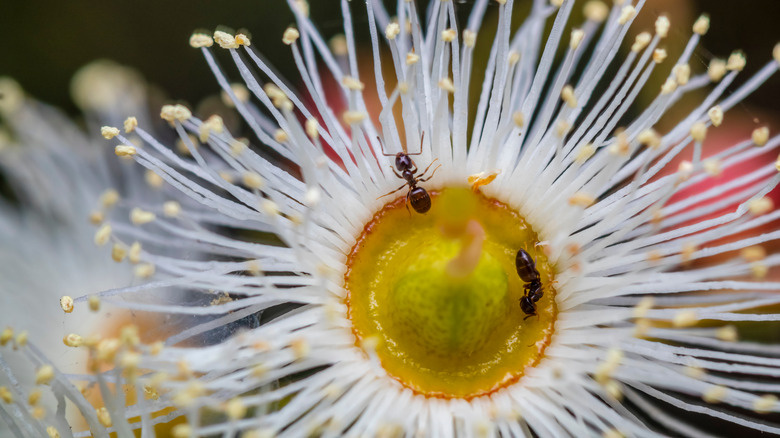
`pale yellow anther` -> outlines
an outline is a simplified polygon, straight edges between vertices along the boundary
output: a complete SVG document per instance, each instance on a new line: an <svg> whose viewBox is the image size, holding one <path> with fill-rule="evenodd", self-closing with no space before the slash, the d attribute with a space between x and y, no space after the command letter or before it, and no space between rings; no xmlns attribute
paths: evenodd
<svg viewBox="0 0 780 438"><path fill-rule="evenodd" d="M742 71L746 64L746 59L744 53L740 51L736 51L731 54L727 60L726 69L730 71Z"/></svg>
<svg viewBox="0 0 780 438"><path fill-rule="evenodd" d="M693 164L689 161L683 159L678 166L677 172L679 181L687 181L691 176L694 169Z"/></svg>
<svg viewBox="0 0 780 438"><path fill-rule="evenodd" d="M173 438L193 438L193 432L192 428L189 424L181 423L183 424L178 424L172 428L172 431L171 431Z"/></svg>
<svg viewBox="0 0 780 438"><path fill-rule="evenodd" d="M577 105L577 100L575 96L573 87L571 85L567 85L563 87L561 94L562 100L571 108L575 108Z"/></svg>
<svg viewBox="0 0 780 438"><path fill-rule="evenodd" d="M594 204L596 200L593 196L587 193L583 192L575 192L568 200L569 205L575 206L583 208L586 208Z"/></svg>
<svg viewBox="0 0 780 438"><path fill-rule="evenodd" d="M571 49L577 49L583 40L585 35L584 31L580 29L573 29L571 33L570 41L570 45L569 45Z"/></svg>
<svg viewBox="0 0 780 438"><path fill-rule="evenodd" d="M247 412L247 408L242 399L238 398L233 398L226 403L225 408L225 412L228 418L232 420L238 420L245 417Z"/></svg>
<svg viewBox="0 0 780 438"><path fill-rule="evenodd" d="M14 402L13 394L12 394L8 387L4 386L0 386L0 399L2 399L6 404L10 404Z"/></svg>
<svg viewBox="0 0 780 438"><path fill-rule="evenodd" d="M99 296L95 295L90 295L88 298L88 306L90 311L95 312L99 311L100 307L100 300Z"/></svg>
<svg viewBox="0 0 780 438"><path fill-rule="evenodd" d="M249 37L244 34L240 33L235 36L235 43L240 46L244 46L249 47L251 44Z"/></svg>
<svg viewBox="0 0 780 438"><path fill-rule="evenodd" d="M516 51L513 50L508 53L508 62L510 66L514 66L515 65L520 61L521 57L520 53Z"/></svg>
<svg viewBox="0 0 780 438"><path fill-rule="evenodd" d="M166 201L163 205L163 212L166 217L178 217L181 212L181 206L178 202L174 201Z"/></svg>
<svg viewBox="0 0 780 438"><path fill-rule="evenodd" d="M704 35L708 32L710 24L710 17L706 14L702 14L695 22L692 28L693 32L700 35Z"/></svg>
<svg viewBox="0 0 780 438"><path fill-rule="evenodd" d="M277 142L282 143L289 141L289 135L282 129L277 129L274 133L274 138Z"/></svg>
<svg viewBox="0 0 780 438"><path fill-rule="evenodd" d="M608 16L609 12L609 8L606 4L601 1L595 0L586 2L583 9L584 16L589 20L594 22L599 23L603 22Z"/></svg>
<svg viewBox="0 0 780 438"><path fill-rule="evenodd" d="M176 104L174 105L164 105L161 109L160 115L162 119L172 123L176 121L183 122L189 120L192 116L191 111L186 107L180 104Z"/></svg>
<svg viewBox="0 0 780 438"><path fill-rule="evenodd" d="M661 88L661 94L666 95L667 95L673 92L677 89L677 82L674 78L670 77L671 78L667 78Z"/></svg>
<svg viewBox="0 0 780 438"><path fill-rule="evenodd" d="M466 29L463 33L463 37L464 45L467 47L472 48L475 46L476 40L476 34L474 31Z"/></svg>
<svg viewBox="0 0 780 438"><path fill-rule="evenodd" d="M611 155L618 156L627 156L630 151L630 144L628 136L624 130L620 130L616 136L616 141L609 146L608 151Z"/></svg>
<svg viewBox="0 0 780 438"><path fill-rule="evenodd" d="M516 127L521 128L524 126L524 115L521 111L517 111L513 113L512 118L514 123Z"/></svg>
<svg viewBox="0 0 780 438"><path fill-rule="evenodd" d="M758 262L750 264L750 270L753 277L759 280L761 280L765 278L769 272L769 268L766 264Z"/></svg>
<svg viewBox="0 0 780 438"><path fill-rule="evenodd" d="M741 255L746 261L751 262L755 262L763 260L766 257L767 251L761 246L756 245L745 248L741 250Z"/></svg>
<svg viewBox="0 0 780 438"><path fill-rule="evenodd" d="M716 105L710 109L707 113L713 126L717 127L721 125L724 117L724 114L720 106Z"/></svg>
<svg viewBox="0 0 780 438"><path fill-rule="evenodd" d="M654 301L653 297L647 296L641 299L633 309L633 316L636 318L642 318L646 316L649 311L654 305Z"/></svg>
<svg viewBox="0 0 780 438"><path fill-rule="evenodd" d="M190 46L194 48L211 47L213 44L213 40L211 36L201 33L195 33L191 35L189 42Z"/></svg>
<svg viewBox="0 0 780 438"><path fill-rule="evenodd" d="M310 352L311 348L308 342L303 338L296 338L290 342L290 346L294 355L296 359L300 360L308 356Z"/></svg>
<svg viewBox="0 0 780 438"><path fill-rule="evenodd" d="M689 64L678 64L673 68L672 72L678 85L685 85L689 82L691 72Z"/></svg>
<svg viewBox="0 0 780 438"><path fill-rule="evenodd" d="M4 328L1 333L0 331L0 346L5 346L8 342L12 340L14 335L13 329L9 327ZM72 305L71 307L71 311L72 311ZM66 312L66 313L70 313L71 312Z"/></svg>
<svg viewBox="0 0 780 438"><path fill-rule="evenodd" d="M276 203L268 199L264 199L260 204L260 210L264 213L269 216L278 216L280 212L279 207Z"/></svg>
<svg viewBox="0 0 780 438"><path fill-rule="evenodd" d="M496 0L496 2L500 5L504 5L506 4L506 0Z"/></svg>
<svg viewBox="0 0 780 438"><path fill-rule="evenodd" d="M727 72L726 63L723 59L714 58L710 63L708 67L708 76L712 82L719 82Z"/></svg>
<svg viewBox="0 0 780 438"><path fill-rule="evenodd" d="M59 303L60 301L60 306L65 313L70 313L73 311L74 307L74 302L72 298L72 297L66 295L61 297Z"/></svg>
<svg viewBox="0 0 780 438"><path fill-rule="evenodd" d="M722 402L726 397L728 393L728 389L726 387L719 385L714 385L710 387L702 394L702 398L705 402L713 404Z"/></svg>
<svg viewBox="0 0 780 438"><path fill-rule="evenodd" d="M572 126L570 125L572 124L565 120L559 120L556 124L555 128L555 132L556 134L559 138L563 138L570 130Z"/></svg>
<svg viewBox="0 0 780 438"><path fill-rule="evenodd" d="M94 225L98 225L102 223L105 219L105 215L103 212L99 211L92 211L89 215L89 219L90 223Z"/></svg>
<svg viewBox="0 0 780 438"><path fill-rule="evenodd" d="M48 426L46 430L47 434L50 438L59 438L61 437L57 429L53 426Z"/></svg>
<svg viewBox="0 0 780 438"><path fill-rule="evenodd" d="M318 130L319 126L319 122L314 118L306 119L305 126L305 130L310 139L315 140L320 136Z"/></svg>
<svg viewBox="0 0 780 438"><path fill-rule="evenodd" d="M113 423L109 413L106 407L101 407L96 409L96 413L98 420L102 426L107 427L112 427Z"/></svg>
<svg viewBox="0 0 780 438"><path fill-rule="evenodd" d="M667 53L665 49L655 49L652 57L654 62L659 64L663 62L667 57Z"/></svg>
<svg viewBox="0 0 780 438"><path fill-rule="evenodd" d="M406 57L406 61L405 59L407 65L412 65L417 63L420 59L419 55L411 52L407 53Z"/></svg>
<svg viewBox="0 0 780 438"><path fill-rule="evenodd" d="M137 127L138 126L138 122L136 117L127 117L123 123L123 126L125 133L130 133L134 131Z"/></svg>
<svg viewBox="0 0 780 438"><path fill-rule="evenodd" d="M207 120L203 122L199 128L199 138L202 143L206 143L208 140L211 132L219 134L224 132L224 124L223 120L220 116L216 115L211 115Z"/></svg>
<svg viewBox="0 0 780 438"><path fill-rule="evenodd" d="M694 141L702 143L705 140L707 132L707 126L705 122L700 121L694 123L691 128L690 134Z"/></svg>
<svg viewBox="0 0 780 438"><path fill-rule="evenodd" d="M779 43L775 45L772 52L774 60L779 64L780 64L780 43Z"/></svg>
<svg viewBox="0 0 780 438"><path fill-rule="evenodd" d="M585 162L595 154L596 149L592 143L586 143L579 148L575 154L575 158L574 159L575 163L579 164L583 164Z"/></svg>
<svg viewBox="0 0 780 438"><path fill-rule="evenodd" d="M310 7L308 1L304 0L294 0L293 5L294 3L295 10L305 17L309 17L310 11Z"/></svg>
<svg viewBox="0 0 780 438"><path fill-rule="evenodd" d="M661 144L662 139L659 135L653 128L642 130L637 136L637 140L640 144L650 148L654 149L658 148Z"/></svg>
<svg viewBox="0 0 780 438"><path fill-rule="evenodd" d="M452 42L456 39L457 35L457 31L455 29L449 28L441 32L441 37L444 42Z"/></svg>
<svg viewBox="0 0 780 438"><path fill-rule="evenodd" d="M239 47L234 36L222 31L215 31L213 37L214 41L223 49L234 49Z"/></svg>
<svg viewBox="0 0 780 438"><path fill-rule="evenodd" d="M235 180L235 175L233 172L227 171L221 171L219 172L218 173L219 177L225 181L231 184L235 184L236 178Z"/></svg>
<svg viewBox="0 0 780 438"><path fill-rule="evenodd" d="M637 53L645 49L652 39L652 35L648 32L642 32L636 36L635 40L631 47L631 51Z"/></svg>
<svg viewBox="0 0 780 438"><path fill-rule="evenodd" d="M134 272L135 276L142 279L147 279L154 275L155 271L155 266L150 263L139 264L139 265L135 267Z"/></svg>
<svg viewBox="0 0 780 438"><path fill-rule="evenodd" d="M140 344L140 332L138 326L132 324L128 324L121 327L120 332L120 336L119 340L122 345L134 347Z"/></svg>
<svg viewBox="0 0 780 438"><path fill-rule="evenodd" d="M660 16L655 23L655 31L657 35L661 38L666 38L670 27L670 23L669 19L665 16Z"/></svg>
<svg viewBox="0 0 780 438"><path fill-rule="evenodd" d="M101 127L101 135L106 139L111 139L115 137L120 134L120 130L118 128L109 126L105 126Z"/></svg>
<svg viewBox="0 0 780 438"><path fill-rule="evenodd" d="M28 342L29 334L27 331L21 331L17 336L15 340L16 344L18 347L22 347L26 346L27 342Z"/></svg>
<svg viewBox="0 0 780 438"><path fill-rule="evenodd" d="M630 5L622 7L619 17L618 22L620 25L624 25L636 15L636 11L634 7Z"/></svg>
<svg viewBox="0 0 780 438"><path fill-rule="evenodd" d="M137 368L141 363L141 354L137 352L131 351L126 351L120 356L119 363L120 367L126 370L133 370Z"/></svg>
<svg viewBox="0 0 780 438"><path fill-rule="evenodd" d="M141 243L136 241L131 246L128 252L128 260L133 264L138 264L141 260L141 255L142 247Z"/></svg>
<svg viewBox="0 0 780 438"><path fill-rule="evenodd" d="M143 225L151 222L156 219L156 215L151 212L143 210L137 207L132 209L129 216L131 221L135 225Z"/></svg>
<svg viewBox="0 0 780 438"><path fill-rule="evenodd" d="M40 388L35 388L30 391L30 392L28 396L28 403L32 406L36 406L40 400L43 394L43 393Z"/></svg>
<svg viewBox="0 0 780 438"><path fill-rule="evenodd" d="M446 91L450 93L454 93L456 91L453 83L451 79L449 78L444 78L440 80L439 80L438 84L439 88Z"/></svg>
<svg viewBox="0 0 780 438"><path fill-rule="evenodd" d="M748 207L751 214L756 215L762 215L768 213L774 209L774 203L771 198L767 197L760 197L762 198L753 199L748 202Z"/></svg>
<svg viewBox="0 0 780 438"><path fill-rule="evenodd" d="M241 141L237 140L232 140L230 144L230 153L233 157L237 157L241 155L246 149L247 148L247 144Z"/></svg>
<svg viewBox="0 0 780 438"><path fill-rule="evenodd" d="M350 76L344 76L341 82L347 89L355 91L362 91L365 87L364 83L357 79Z"/></svg>
<svg viewBox="0 0 780 438"><path fill-rule="evenodd" d="M115 147L115 153L117 156L124 157L129 157L133 156L137 154L137 150L134 146L126 145L119 145Z"/></svg>
<svg viewBox="0 0 780 438"><path fill-rule="evenodd" d="M108 189L102 193L99 200L101 204L104 208L110 208L116 204L119 201L120 197L119 193L114 189Z"/></svg>
<svg viewBox="0 0 780 438"><path fill-rule="evenodd" d="M108 243L110 239L112 231L110 224L103 224L96 232L94 236L94 243L98 246L102 246Z"/></svg>
<svg viewBox="0 0 780 438"><path fill-rule="evenodd" d="M780 155L778 155L778 157L775 163L775 167L780 173Z"/></svg>
<svg viewBox="0 0 780 438"><path fill-rule="evenodd" d="M345 35L341 34L337 34L329 40L329 46L334 55L339 56L339 57L348 55L348 46L347 41Z"/></svg>
<svg viewBox="0 0 780 438"><path fill-rule="evenodd" d="M146 182L150 187L158 189L162 187L165 181L161 176L151 169L146 169L144 177Z"/></svg>
<svg viewBox="0 0 780 438"><path fill-rule="evenodd" d="M42 366L36 371L35 378L35 383L39 385L48 385L54 379L55 375L53 366L47 364Z"/></svg>
<svg viewBox="0 0 780 438"><path fill-rule="evenodd" d="M344 112L342 118L346 124L351 125L360 123L366 119L367 115L363 112L359 111L350 110Z"/></svg>
<svg viewBox="0 0 780 438"><path fill-rule="evenodd" d="M672 322L675 327L680 328L693 326L699 322L698 314L693 310L682 310L684 311L677 312L674 316Z"/></svg>
<svg viewBox="0 0 780 438"><path fill-rule="evenodd" d="M31 413L32 417L36 420L43 420L46 416L46 410L44 407L40 406L35 406L31 411Z"/></svg>
<svg viewBox="0 0 780 438"><path fill-rule="evenodd" d="M83 342L83 338L79 335L74 333L70 333L63 337L63 344L69 347L76 348L81 346Z"/></svg>
<svg viewBox="0 0 780 438"><path fill-rule="evenodd" d="M112 362L117 352L121 346L118 339L114 338L100 339L96 346L96 357L98 361L105 362Z"/></svg>
<svg viewBox="0 0 780 438"><path fill-rule="evenodd" d="M763 396L756 398L753 403L753 410L757 413L763 414L771 412L777 409L778 401L778 397L772 394L768 394Z"/></svg>
<svg viewBox="0 0 780 438"><path fill-rule="evenodd" d="M385 34L388 40L394 40L400 33L401 29L399 24L395 22L390 22L387 26L385 30Z"/></svg>
<svg viewBox="0 0 780 438"><path fill-rule="evenodd" d="M620 430L616 429L607 429L602 432L602 437L605 438L625 438L625 434L623 434Z"/></svg>
<svg viewBox="0 0 780 438"><path fill-rule="evenodd" d="M727 325L722 327L721 327L716 330L716 336L719 340L727 342L735 342L739 340L738 335L737 328L733 325Z"/></svg>
<svg viewBox="0 0 780 438"><path fill-rule="evenodd" d="M752 139L753 143L757 146L764 146L768 142L770 133L768 127L761 127L755 129L752 133Z"/></svg>
<svg viewBox="0 0 780 438"><path fill-rule="evenodd" d="M202 383L198 381L192 381L182 390L173 397L174 404L183 407L189 406L199 398L205 394L206 390Z"/></svg>

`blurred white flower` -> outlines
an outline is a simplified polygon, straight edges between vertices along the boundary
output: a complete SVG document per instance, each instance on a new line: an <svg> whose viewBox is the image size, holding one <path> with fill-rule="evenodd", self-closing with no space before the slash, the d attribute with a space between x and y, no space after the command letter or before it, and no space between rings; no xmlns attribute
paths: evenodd
<svg viewBox="0 0 780 438"><path fill-rule="evenodd" d="M153 278L144 284L102 292L101 301L130 309L201 318L166 339L164 349L126 341L105 363L117 365L113 382L122 375L154 398L127 406L120 392L106 405L112 432L137 427L150 435L152 425L185 414L187 422L174 428L174 436L331 436L610 436L707 435L683 415L693 412L757 431L780 433L780 427L757 418L764 413L780 411L773 380L780 371L777 347L739 341L735 321L777 321L765 308L780 303L777 282L761 280L780 260L757 245L776 240L780 232L766 229L780 214L766 196L780 179L774 158L730 181L716 180L713 188L673 197L778 146L780 138L758 129L744 141L715 154L702 147L707 131L716 131L726 113L779 69L780 51L754 77L730 89L746 61L739 52L701 69L690 60L710 21L699 18L682 56L672 61L659 46L671 26L665 16L657 19L654 33L640 33L626 56L618 55L621 41L644 2L584 3L585 21L565 33L574 1L535 1L527 19L515 32L510 25L513 1L499 1L497 34L492 44L475 113L468 99L477 42L488 0L477 0L464 27L457 24L454 1L433 2L423 25L414 2L398 2L394 20L377 0L366 3L375 74L360 74L350 4L343 0L344 35L328 46L309 19L305 1L290 1L298 24L283 34L300 72L306 100L292 91L241 34L192 35L191 46L200 48L220 85L256 137L250 144L233 136L217 116L200 120L182 105L164 106L161 115L175 130L188 153L181 157L140 127L133 130L140 143L114 131L117 156L130 157L195 202L173 204L146 200L127 216L111 216L112 230L103 237L123 246L139 241L137 274ZM429 190L470 185L519 212L538 235L545 254L536 260L543 283L549 329L535 362L487 390L465 397L456 392L429 394L389 369L379 350L394 339L361 336L345 284L357 259L384 266L357 243L400 181L384 155L422 144L416 162L442 164L432 181L418 184ZM712 90L667 133L653 127L686 94L712 85ZM207 337L208 346L186 346L193 338L256 314L260 324L231 337ZM228 50L245 84L231 85L213 57L213 42ZM669 77L654 100L636 113L629 110L653 73ZM327 98L320 65L339 82L345 109ZM377 125L370 116L364 86L375 80L380 108ZM419 217L413 212L396 233L401 247ZM393 86L388 95L381 65L392 62ZM192 300L172 299L173 287L188 287ZM667 164L678 155L686 158L675 173L666 172ZM521 317L509 323L530 331L536 322ZM406 302L404 309L419 315L436 314ZM155 419L150 414L166 405L178 409ZM423 330L420 343L440 339ZM165 253L168 247L184 248L184 255ZM404 269L416 259L393 261ZM553 21L550 36L543 38L548 19ZM427 295L412 303L431 304Z"/></svg>

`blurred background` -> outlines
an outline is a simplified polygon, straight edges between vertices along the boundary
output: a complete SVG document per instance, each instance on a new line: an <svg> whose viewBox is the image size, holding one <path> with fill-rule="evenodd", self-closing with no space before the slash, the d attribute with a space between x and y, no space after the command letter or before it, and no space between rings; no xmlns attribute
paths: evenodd
<svg viewBox="0 0 780 438"><path fill-rule="evenodd" d="M76 114L77 110L69 95L69 81L78 68L93 60L107 58L138 69L150 84L164 91L163 98L183 101L193 106L218 92L218 87L199 52L189 47L188 39L194 30L214 31L220 26L248 31L255 46L295 85L296 74L288 48L281 43L282 32L295 21L285 0L236 0L231 2L207 1L198 2L142 0L131 2L102 2L42 0L33 2L5 1L0 14L0 27L6 36L0 42L0 75L13 76L32 96ZM726 57L733 49L745 50L748 63L743 79L770 60L772 47L780 38L777 28L777 18L780 14L780 2L776 0L749 0L741 3L728 0L648 0L634 29L652 31L652 24L659 15L666 14L671 18L672 26L666 45L673 60L691 33L691 25L701 11L709 13L712 19L711 31L706 35L692 62L700 59L702 68L713 56ZM343 32L339 0L310 0L311 15L322 33L327 37ZM780 78L775 77L744 104L773 111L780 109ZM363 1L351 1L358 36L368 37ZM516 0L517 23L532 0ZM456 0L463 18L475 0ZM497 6L492 0L488 14L494 13ZM428 0L417 1L423 8ZM581 7L575 7L576 14L581 14ZM579 16L569 21L580 22ZM235 74L229 67L228 74Z"/></svg>

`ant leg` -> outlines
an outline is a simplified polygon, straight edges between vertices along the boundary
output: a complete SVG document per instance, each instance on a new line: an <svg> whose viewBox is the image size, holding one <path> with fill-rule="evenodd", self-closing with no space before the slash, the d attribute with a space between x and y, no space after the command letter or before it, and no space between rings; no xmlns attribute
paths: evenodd
<svg viewBox="0 0 780 438"><path fill-rule="evenodd" d="M420 177L422 177L430 168L437 160L438 162L438 158L437 158L433 160L428 166L419 176ZM435 170L434 171L435 173Z"/></svg>
<svg viewBox="0 0 780 438"><path fill-rule="evenodd" d="M416 182L423 182L427 181L432 178L435 174L435 173L441 166L441 164L439 164L434 170L430 176L426 178L419 178L419 176L416 180Z"/></svg>
<svg viewBox="0 0 780 438"><path fill-rule="evenodd" d="M410 190L407 192L405 205L410 218L411 218L411 213L409 207L410 200L411 190Z"/></svg>
<svg viewBox="0 0 780 438"><path fill-rule="evenodd" d="M377 198L375 199L379 199L383 197L391 195L402 189L407 186L407 184L403 184L403 185L396 189L388 193Z"/></svg>
<svg viewBox="0 0 780 438"><path fill-rule="evenodd" d="M393 166L388 166L399 179L406 179L400 174L399 174Z"/></svg>

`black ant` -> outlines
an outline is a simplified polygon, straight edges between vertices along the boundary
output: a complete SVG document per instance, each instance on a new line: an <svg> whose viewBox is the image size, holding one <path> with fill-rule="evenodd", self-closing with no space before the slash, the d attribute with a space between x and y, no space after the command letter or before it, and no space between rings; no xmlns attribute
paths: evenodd
<svg viewBox="0 0 780 438"><path fill-rule="evenodd" d="M517 273L526 284L524 286L524 295L520 299L520 304L521 308L527 315L524 319L536 315L536 304L543 295L542 284L540 279L540 275L531 256L525 250L521 249L517 252L515 264Z"/></svg>
<svg viewBox="0 0 780 438"><path fill-rule="evenodd" d="M437 166L429 177L423 178L433 164L438 159L436 159L419 175L415 175L418 170L416 165L409 155L420 155L422 152L422 147L424 136L424 131L421 137L420 152L414 154L403 152L398 152L395 156L395 170L392 165L390 167L397 177L406 181L402 186L380 197L388 196L408 186L409 190L406 197L406 207L409 211L409 202L417 213L423 214L429 211L431 207L431 199L429 194L424 188L417 186L418 183L427 181L433 177L436 171L441 165ZM393 156L393 154L387 154L383 152L383 156Z"/></svg>

